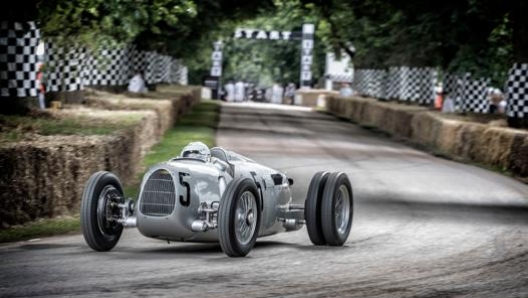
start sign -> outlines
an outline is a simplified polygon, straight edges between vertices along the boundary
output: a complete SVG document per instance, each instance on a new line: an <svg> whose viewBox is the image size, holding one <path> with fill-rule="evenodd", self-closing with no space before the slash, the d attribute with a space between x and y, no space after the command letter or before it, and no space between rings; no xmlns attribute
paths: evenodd
<svg viewBox="0 0 528 298"><path fill-rule="evenodd" d="M234 34L235 38L258 39L265 40L291 40L293 36L291 31L267 31L255 29L243 28L237 28Z"/></svg>
<svg viewBox="0 0 528 298"><path fill-rule="evenodd" d="M292 41L294 40L301 41L301 59L300 82L300 88L310 88L312 80L313 80L311 68L313 60L314 36L314 31L315 29L313 24L303 24L302 31L283 31L273 30L269 31L249 28L237 28L234 34L234 39L246 39L267 40ZM217 91L215 94L215 87L213 90L214 98L218 98L220 95L220 84L222 73L222 61L223 57L222 52L222 41L218 41L213 44L214 50L211 55L212 65L211 67L209 80L205 81L204 84L215 85Z"/></svg>

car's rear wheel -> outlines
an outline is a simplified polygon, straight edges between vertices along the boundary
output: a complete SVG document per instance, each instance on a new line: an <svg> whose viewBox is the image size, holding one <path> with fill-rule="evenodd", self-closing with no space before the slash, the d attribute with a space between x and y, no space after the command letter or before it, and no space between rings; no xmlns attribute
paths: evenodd
<svg viewBox="0 0 528 298"><path fill-rule="evenodd" d="M259 233L261 214L259 202L259 194L254 181L249 178L239 178L229 184L223 195L220 204L218 216L218 225L219 241L224 252L231 257L242 257L247 255L254 246Z"/></svg>
<svg viewBox="0 0 528 298"><path fill-rule="evenodd" d="M123 201L123 192L121 184L119 180L114 174L105 171L101 171L92 175L89 179L83 193L81 204L80 218L83 235L87 244L93 249L97 251L108 251L115 247L122 233L123 227L117 220L120 214L117 205Z"/></svg>
<svg viewBox="0 0 528 298"><path fill-rule="evenodd" d="M306 225L309 237L311 241L314 245L325 245L327 244L323 234L322 226L321 221L321 205L324 188L329 174L328 172L317 172L312 178L308 190L307 198L305 202L305 213Z"/></svg>
<svg viewBox="0 0 528 298"><path fill-rule="evenodd" d="M346 241L349 235L352 226L353 212L353 196L351 184L346 173L339 172L330 174L324 187L323 195L321 205L321 219L323 235L327 244L333 246L342 246Z"/></svg>

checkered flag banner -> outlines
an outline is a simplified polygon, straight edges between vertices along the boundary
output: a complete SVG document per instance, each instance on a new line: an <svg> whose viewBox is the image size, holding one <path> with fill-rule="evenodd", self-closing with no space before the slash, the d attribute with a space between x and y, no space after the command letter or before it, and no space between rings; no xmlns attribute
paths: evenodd
<svg viewBox="0 0 528 298"><path fill-rule="evenodd" d="M20 22L0 21L0 96L5 97L33 97L37 96L37 82L36 78L37 72L37 49L40 39L40 32L34 22Z"/></svg>
<svg viewBox="0 0 528 298"><path fill-rule="evenodd" d="M146 52L132 48L130 52L129 53L129 60L131 63L130 71L129 75L130 77L134 76L136 72L145 72L147 67L146 56Z"/></svg>
<svg viewBox="0 0 528 298"><path fill-rule="evenodd" d="M147 51L149 52L145 52L145 64L144 73L147 84L152 84L156 83L157 77L156 78L157 64L157 58L158 54L157 53L152 51Z"/></svg>
<svg viewBox="0 0 528 298"><path fill-rule="evenodd" d="M362 94L363 95L365 90L364 83L364 76L363 69L356 69L354 75L354 77L352 83L352 87L358 94Z"/></svg>
<svg viewBox="0 0 528 298"><path fill-rule="evenodd" d="M385 84L384 83L386 72L385 70L375 69L356 69L354 75L354 79L352 83L353 89L357 92L362 95L373 97L382 98L384 95Z"/></svg>
<svg viewBox="0 0 528 298"><path fill-rule="evenodd" d="M387 98L392 99L396 99L401 101L405 101L409 99L409 78L410 68L406 66L399 67L393 67L389 68L388 82L387 93Z"/></svg>
<svg viewBox="0 0 528 298"><path fill-rule="evenodd" d="M507 112L508 117L521 119L528 118L528 64L515 63L509 72L508 78L506 84L506 90Z"/></svg>
<svg viewBox="0 0 528 298"><path fill-rule="evenodd" d="M169 83L170 79L171 65L172 59L170 56L164 55L159 55L158 58L158 69L157 74L158 78L158 82L163 83Z"/></svg>
<svg viewBox="0 0 528 298"><path fill-rule="evenodd" d="M131 71L130 53L133 49L129 46L119 48L110 48L104 47L98 50L97 53L88 53L84 70L84 85L95 86L122 86L128 84Z"/></svg>
<svg viewBox="0 0 528 298"><path fill-rule="evenodd" d="M460 111L464 111L476 113L489 113L488 87L490 82L490 78L472 78L471 73L455 74L448 73L444 76L443 83L443 88L455 102L455 108Z"/></svg>
<svg viewBox="0 0 528 298"><path fill-rule="evenodd" d="M340 74L334 75L336 74L328 74L327 73L326 78L333 81L334 82L338 82L349 83L353 82L353 77L352 75Z"/></svg>
<svg viewBox="0 0 528 298"><path fill-rule="evenodd" d="M391 85L389 89L392 96L402 101L407 101L420 104L427 105L432 103L434 99L434 88L436 83L437 69L426 67L420 68L401 67L393 71L393 76Z"/></svg>
<svg viewBox="0 0 528 298"><path fill-rule="evenodd" d="M45 76L46 90L51 92L74 91L83 89L83 70L86 54L86 49L80 46L68 45L59 45L51 41L46 43Z"/></svg>
<svg viewBox="0 0 528 298"><path fill-rule="evenodd" d="M390 67L388 71L377 69L362 69L356 70L353 86L360 94L377 98L390 99L398 99L404 101L408 101L423 104L429 104L433 102L434 98L434 87L436 83L437 71L433 68L411 68L405 66L401 67Z"/></svg>
<svg viewBox="0 0 528 298"><path fill-rule="evenodd" d="M463 109L469 112L478 113L488 113L489 111L488 87L490 80L489 78L483 78L473 79L469 73L466 73L465 77L463 84L463 96L461 105Z"/></svg>

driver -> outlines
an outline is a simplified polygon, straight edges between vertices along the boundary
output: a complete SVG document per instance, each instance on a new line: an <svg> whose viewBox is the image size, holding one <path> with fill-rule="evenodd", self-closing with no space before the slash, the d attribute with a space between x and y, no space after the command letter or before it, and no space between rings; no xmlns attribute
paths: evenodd
<svg viewBox="0 0 528 298"><path fill-rule="evenodd" d="M180 155L181 157L188 158L193 158L202 160L206 162L210 160L211 154L211 153L208 147L204 143L200 142L190 142L189 144L184 147Z"/></svg>

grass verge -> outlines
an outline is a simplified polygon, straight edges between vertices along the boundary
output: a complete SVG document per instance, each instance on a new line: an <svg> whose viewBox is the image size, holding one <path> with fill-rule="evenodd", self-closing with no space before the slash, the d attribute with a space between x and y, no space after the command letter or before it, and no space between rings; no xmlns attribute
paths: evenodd
<svg viewBox="0 0 528 298"><path fill-rule="evenodd" d="M23 139L25 135L29 133L43 135L100 135L111 134L118 130L134 125L141 120L141 116L133 115L114 117L112 121L101 119L95 119L84 116L79 116L57 117L50 114L42 114L40 115L19 116L7 115L0 115L0 143L19 141Z"/></svg>
<svg viewBox="0 0 528 298"><path fill-rule="evenodd" d="M197 104L190 113L186 115L178 121L173 129L167 131L160 143L154 146L145 157L143 162L147 168L159 162L165 161L177 156L181 151L185 145L192 141L200 141L211 147L215 146L215 133L218 125L220 114L220 104L215 101L208 101ZM137 198L139 190L139 183L129 185L125 185L124 191L127 197ZM140 178L142 177L144 173L140 173Z"/></svg>
<svg viewBox="0 0 528 298"><path fill-rule="evenodd" d="M0 243L17 241L36 238L46 236L50 236L71 233L80 231L80 220L79 215L69 217L64 217L48 219L42 219L36 222L29 223L21 226L17 226L4 230L0 230Z"/></svg>
<svg viewBox="0 0 528 298"><path fill-rule="evenodd" d="M211 147L215 145L215 134L220 115L220 103L213 101L202 102L193 107L192 111L179 120L175 127L167 131L161 142L154 146L151 150L145 157L143 162L147 168L156 163L167 160L178 155L183 147L188 143L192 141L201 141ZM3 230L0 230L0 243L24 240L41 237L71 233L80 231L80 227L79 214L71 217L48 219L43 219L32 223ZM139 183L129 185L125 185L124 190L127 197L137 198L139 190Z"/></svg>

